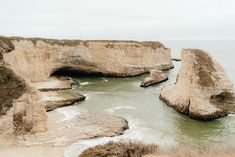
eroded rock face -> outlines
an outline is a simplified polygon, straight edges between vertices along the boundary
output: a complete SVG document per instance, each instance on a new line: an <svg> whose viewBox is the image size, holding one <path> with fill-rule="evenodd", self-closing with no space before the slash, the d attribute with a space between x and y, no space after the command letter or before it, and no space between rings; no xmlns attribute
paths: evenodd
<svg viewBox="0 0 235 157"><path fill-rule="evenodd" d="M159 83L163 82L167 80L168 80L168 78L166 74L165 74L160 70L159 70L154 69L150 70L150 76L147 77L142 81L140 86L142 87L146 87Z"/></svg>
<svg viewBox="0 0 235 157"><path fill-rule="evenodd" d="M89 41L67 40L32 39L18 38L8 38L15 45L15 50L12 52L3 56L5 62L19 75L23 78L32 82L37 81L43 81L48 79L53 74L57 74L61 71L64 73L69 71L71 72L82 72L94 74L117 76L132 76L147 72L152 68L157 68L162 70L172 68L173 66L171 59L170 49L166 48L160 42L147 42L125 41Z"/></svg>
<svg viewBox="0 0 235 157"><path fill-rule="evenodd" d="M160 99L167 103L170 106L181 112L186 114L193 118L203 120L209 120L225 116L229 113L233 113L235 110L234 91L233 86L231 82L228 78L223 68L207 53L201 50L195 49L183 49L181 53L182 62L180 71L176 82L174 85L170 85L163 88L160 95Z"/></svg>
<svg viewBox="0 0 235 157"><path fill-rule="evenodd" d="M14 101L13 106L13 117L14 133L17 134L25 134L29 132L33 133L38 132L46 131L47 129L47 117L43 102L41 98L40 93L36 90L32 88L30 88L20 97L18 99Z"/></svg>
<svg viewBox="0 0 235 157"><path fill-rule="evenodd" d="M46 122L47 118L45 110L42 104L41 98L38 92L32 88L19 76L4 63L3 58L0 57L0 124L1 130L7 131L8 133L13 134L11 133L18 134L24 134L28 132L32 132L45 131L46 129ZM6 53L11 53L14 49L14 47L10 40L6 39L0 39L0 56L2 56ZM7 119L7 121L4 120Z"/></svg>

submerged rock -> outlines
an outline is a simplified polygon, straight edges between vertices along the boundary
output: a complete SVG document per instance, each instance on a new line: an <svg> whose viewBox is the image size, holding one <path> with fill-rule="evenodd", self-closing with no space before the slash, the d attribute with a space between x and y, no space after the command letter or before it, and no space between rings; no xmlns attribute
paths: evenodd
<svg viewBox="0 0 235 157"><path fill-rule="evenodd" d="M86 97L78 93L71 91L55 91L53 92L42 92L42 100L44 101L46 110L49 111L53 110L60 107L71 105L75 103L80 101L85 100Z"/></svg>
<svg viewBox="0 0 235 157"><path fill-rule="evenodd" d="M223 68L207 53L201 50L195 49L183 49L181 53L182 62L180 71L175 84L167 86L163 88L160 95L160 99L167 103L170 106L174 108L178 111L186 114L195 119L204 120L210 120L221 117L225 116L229 113L234 113L235 109L235 99L233 86L231 82L225 72Z"/></svg>
<svg viewBox="0 0 235 157"><path fill-rule="evenodd" d="M166 74L159 70L151 69L150 72L150 76L147 77L142 81L140 86L143 87L151 86L151 85L163 82L167 80L168 80L168 78Z"/></svg>

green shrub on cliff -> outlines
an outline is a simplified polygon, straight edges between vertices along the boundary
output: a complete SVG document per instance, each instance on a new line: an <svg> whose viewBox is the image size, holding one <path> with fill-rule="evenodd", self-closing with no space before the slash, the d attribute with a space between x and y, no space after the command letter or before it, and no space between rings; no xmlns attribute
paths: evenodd
<svg viewBox="0 0 235 157"><path fill-rule="evenodd" d="M0 115L6 114L6 113L12 106L13 100L18 98L24 93L26 89L26 85L25 82L15 75L12 70L9 69L5 67L0 67Z"/></svg>

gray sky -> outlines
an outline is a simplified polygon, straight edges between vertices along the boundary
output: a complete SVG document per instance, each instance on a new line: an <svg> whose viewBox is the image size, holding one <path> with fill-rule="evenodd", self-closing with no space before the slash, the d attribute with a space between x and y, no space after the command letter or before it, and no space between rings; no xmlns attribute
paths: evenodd
<svg viewBox="0 0 235 157"><path fill-rule="evenodd" d="M0 35L11 36L40 37L77 39L121 39L144 40L188 39L235 39L235 0L0 0Z"/></svg>

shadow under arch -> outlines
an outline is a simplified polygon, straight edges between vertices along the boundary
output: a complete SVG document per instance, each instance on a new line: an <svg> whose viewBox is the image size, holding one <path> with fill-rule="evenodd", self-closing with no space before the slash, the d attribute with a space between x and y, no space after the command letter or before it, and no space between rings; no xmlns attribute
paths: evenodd
<svg viewBox="0 0 235 157"><path fill-rule="evenodd" d="M53 70L52 71L50 75L50 77L57 76L55 77L62 76L76 77L81 76L105 76L100 72L94 72L81 70L81 69L68 66L63 67L57 68Z"/></svg>

